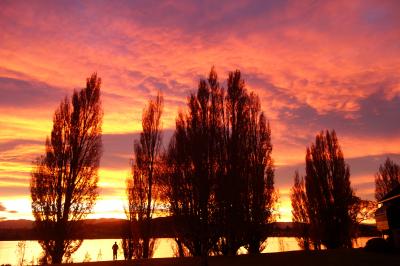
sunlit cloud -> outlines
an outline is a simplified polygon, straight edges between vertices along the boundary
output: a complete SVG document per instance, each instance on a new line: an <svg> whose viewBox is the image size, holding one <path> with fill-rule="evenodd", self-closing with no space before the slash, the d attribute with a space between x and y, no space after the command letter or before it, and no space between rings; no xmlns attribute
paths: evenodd
<svg viewBox="0 0 400 266"><path fill-rule="evenodd" d="M281 209L283 220L290 220L289 190L292 184L294 170L304 171L305 150L321 129L336 129L345 157L351 166L352 180L358 195L372 199L374 189L373 176L387 155L400 163L400 63L398 42L400 34L400 4L396 1L259 1L127 1L90 3L77 1L0 2L0 128L0 201L9 209L10 199L21 199L17 214L0 214L9 218L24 214L30 216L29 184L32 161L44 152L44 142L51 130L53 113L62 99L71 95L74 89L85 87L85 78L95 71L102 79L102 102L104 111L103 132L104 151L99 174L100 199L93 217L122 217L125 181L130 171L130 160L133 155L133 143L141 129L141 113L147 101L161 91L165 97L163 120L165 148L173 131L178 110L184 110L189 94L196 90L199 78L205 78L212 65L216 67L221 85L226 87L226 78L229 71L241 69L249 89L257 93L271 124L274 149L273 156L276 167L276 185L281 192ZM120 206L109 210L107 204Z"/></svg>

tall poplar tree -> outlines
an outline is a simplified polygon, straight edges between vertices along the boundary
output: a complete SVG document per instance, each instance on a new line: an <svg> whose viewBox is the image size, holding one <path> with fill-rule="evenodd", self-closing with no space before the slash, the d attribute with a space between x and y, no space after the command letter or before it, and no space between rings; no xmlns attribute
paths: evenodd
<svg viewBox="0 0 400 266"><path fill-rule="evenodd" d="M208 254L235 254L241 246L245 246L251 254L261 252L267 233L267 228L273 217L272 209L276 199L274 188L274 172L272 158L271 132L265 116L261 110L261 105L256 95L247 93L244 82L239 71L231 72L227 82L228 86L227 93L219 85L215 70L213 67L207 80L200 80L197 92L189 96L187 113L181 112L176 121L176 129L170 144L167 159L168 170L167 191L172 214L176 219L180 235L178 243L185 246L191 254L204 257Z"/></svg>
<svg viewBox="0 0 400 266"><path fill-rule="evenodd" d="M142 118L142 129L139 140L135 140L134 145L134 162L132 166L132 172L131 176L127 181L128 206L127 215L132 227L131 233L135 233L134 237L138 238L137 243L139 244L134 252L135 258L147 258L152 257L155 239L151 238L151 222L159 194L157 189L160 174L161 164L162 125L161 121L161 117L163 109L163 96L159 93L155 100L151 100L143 111Z"/></svg>
<svg viewBox="0 0 400 266"><path fill-rule="evenodd" d="M359 200L355 195L350 183L350 168L346 163L336 135L336 131L332 130L318 133L316 137L315 142L308 147L306 153L306 169L305 184L307 199L308 214L313 235L328 249L346 247L348 248L352 246L352 240L355 236L356 216L352 211Z"/></svg>
<svg viewBox="0 0 400 266"><path fill-rule="evenodd" d="M274 168L272 158L272 152L271 133L269 125L264 114L261 110L261 105L257 96L253 93L248 93L240 71L230 72L227 81L227 93L225 97L225 108L224 133L226 158L225 165L226 173L217 180L216 191L217 218L215 219L222 236L218 244L219 252L225 255L235 255L241 246L245 246L249 253L258 253L262 251L268 234L268 227L274 218L273 209L277 198L274 188Z"/></svg>
<svg viewBox="0 0 400 266"><path fill-rule="evenodd" d="M298 234L296 239L300 247L304 250L309 250L311 242L310 227L310 221L308 213L308 203L307 196L305 190L305 182L304 178L299 175L297 170L294 177L294 185L291 189L290 196L291 200L292 212L292 220L294 224L294 228Z"/></svg>
<svg viewBox="0 0 400 266"><path fill-rule="evenodd" d="M188 100L188 114L181 112L176 121L176 129L170 144L167 159L167 165L170 170L168 182L171 211L181 229L179 233L179 243L183 243L192 255L199 256L206 258L209 252L214 234L210 228L211 218L215 210L215 184L217 177L224 173L223 167L224 157L224 147L223 121L224 117L223 100L223 91L219 85L216 72L213 67L207 80L200 80L197 93L192 93Z"/></svg>
<svg viewBox="0 0 400 266"><path fill-rule="evenodd" d="M52 263L61 263L64 258L68 259L80 246L83 240L79 236L80 222L91 212L98 194L97 188L99 163L102 152L101 130L103 113L100 98L101 79L94 73L86 82L86 88L79 91L74 91L71 101L66 97L54 113L53 126L50 137L46 139L46 152L36 160L32 173L32 177L30 186L32 202L32 212L35 219L35 227L42 239L38 241L44 251L45 256L44 260L48 260Z"/></svg>

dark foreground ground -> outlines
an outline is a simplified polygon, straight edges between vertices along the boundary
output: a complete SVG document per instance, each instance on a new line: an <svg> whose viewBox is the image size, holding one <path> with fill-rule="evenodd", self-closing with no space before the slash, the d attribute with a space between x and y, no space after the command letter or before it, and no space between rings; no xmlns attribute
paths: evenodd
<svg viewBox="0 0 400 266"><path fill-rule="evenodd" d="M310 251L312 252L297 251L274 253L255 255L246 255L230 257L209 257L209 266L235 266L243 265L256 266L260 265L273 266L311 266L315 265L330 266L367 266L371 265L382 266L392 265L396 266L400 266L400 254L387 254L366 252L361 249L348 250ZM147 259L128 261L117 261L82 263L74 263L75 266L81 265L90 266L107 266L111 265L120 266L128 265L143 266L165 266L169 265L180 266L200 266L200 258L162 258L160 259Z"/></svg>

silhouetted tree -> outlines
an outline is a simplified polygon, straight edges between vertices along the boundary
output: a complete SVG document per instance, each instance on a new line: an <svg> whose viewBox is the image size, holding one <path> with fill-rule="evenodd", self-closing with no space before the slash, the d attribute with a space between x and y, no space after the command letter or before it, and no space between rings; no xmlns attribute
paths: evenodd
<svg viewBox="0 0 400 266"><path fill-rule="evenodd" d="M227 82L227 93L225 101L225 114L224 127L226 160L225 164L226 174L217 179L216 190L217 226L222 234L218 244L219 252L226 255L235 255L240 246L245 246L249 253L258 253L264 248L262 244L265 240L267 232L265 230L268 224L273 218L272 208L276 200L276 195L274 191L274 173L271 155L272 150L270 130L264 115L261 111L258 98L253 94L248 94L239 70L230 73Z"/></svg>
<svg viewBox="0 0 400 266"><path fill-rule="evenodd" d="M306 160L306 170L305 183L308 207L308 212L312 233L328 248L352 247L352 239L355 235L354 227L356 223L355 216L351 214L351 210L358 200L355 196L350 184L350 171L349 167L345 162L335 131L320 132L316 137L315 144L314 143L307 149Z"/></svg>
<svg viewBox="0 0 400 266"><path fill-rule="evenodd" d="M378 201L383 198L386 194L395 188L400 185L400 166L393 161L389 158L387 158L384 164L380 166L378 171L375 176L375 197Z"/></svg>
<svg viewBox="0 0 400 266"><path fill-rule="evenodd" d="M362 224L360 223L370 220L374 218L375 212L377 209L377 205L378 205L376 201L366 200L359 199L358 204L357 202L355 211L356 215L356 220L358 224Z"/></svg>
<svg viewBox="0 0 400 266"><path fill-rule="evenodd" d="M191 95L188 101L188 115L180 113L176 121L176 129L169 146L167 161L169 171L167 182L169 188L167 192L170 205L170 210L175 219L179 229L177 243L181 255L185 253L182 244L187 248L191 255L203 257L203 265L206 264L206 260L214 234L210 230L211 217L214 210L214 189L217 176L223 174L223 162L224 146L223 121L224 117L223 108L223 91L219 86L216 73L213 67L207 80L200 80L197 93Z"/></svg>
<svg viewBox="0 0 400 266"><path fill-rule="evenodd" d="M131 224L129 224L125 226L125 227L122 234L121 245L123 252L125 261L126 260L131 260L134 258L135 246L137 245L135 241L139 239L133 236L133 232L131 230Z"/></svg>
<svg viewBox="0 0 400 266"><path fill-rule="evenodd" d="M361 199L357 197L355 199L355 203L351 208L350 212L350 216L351 216L353 221L355 221L355 225L353 228L355 237L358 237L360 234L360 227L361 223L362 223L369 220L374 219L375 213L377 209L377 205L378 205L376 201L364 200Z"/></svg>
<svg viewBox="0 0 400 266"><path fill-rule="evenodd" d="M187 114L180 112L176 122L176 129L168 149L166 184L171 213L175 217L179 235L178 246L183 244L192 255L205 257L209 254L235 254L241 246L245 246L251 254L261 252L267 233L267 224L273 220L272 209L277 197L274 191L271 135L269 125L261 109L258 97L254 94L248 94L239 71L229 73L227 94L219 85L215 69L212 68L207 80L200 80L197 92L189 97Z"/></svg>
<svg viewBox="0 0 400 266"><path fill-rule="evenodd" d="M46 153L36 160L32 173L31 185L32 211L35 221L35 226L42 239L39 243L45 252L45 257L50 258L51 263L61 263L64 258L68 259L80 246L82 242L77 233L79 229L79 221L85 218L91 211L98 194L97 188L99 163L102 152L101 129L103 115L100 98L100 89L101 81L95 73L87 79L86 88L79 91L74 91L71 102L66 97L55 112L53 120L53 127L50 138L46 138Z"/></svg>
<svg viewBox="0 0 400 266"><path fill-rule="evenodd" d="M154 210L158 196L157 185L161 160L161 153L162 131L161 118L163 107L163 97L159 93L154 101L150 100L148 106L143 110L142 119L142 130L139 141L136 140L134 144L134 162L132 166L132 173L131 177L127 182L128 206L127 214L132 226L135 227L131 231L133 239L137 245L134 248L134 257L139 258L148 258L152 256L155 242L155 239L151 238L151 221L153 216Z"/></svg>
<svg viewBox="0 0 400 266"><path fill-rule="evenodd" d="M126 260L130 260L134 258L143 258L143 240L140 236L140 230L138 222L138 217L143 217L145 211L145 207L144 202L146 201L146 197L144 194L144 187L142 186L141 189L138 189L138 185L142 185L144 184L132 184L134 181L139 182L142 180L138 179L132 180L130 178L126 180L126 192L128 200L128 206L125 210L126 217L128 222L125 224L123 229L122 234L121 246ZM134 186L136 189L132 190Z"/></svg>
<svg viewBox="0 0 400 266"><path fill-rule="evenodd" d="M296 170L294 180L294 185L291 189L290 196L291 200L292 212L292 220L294 224L294 230L300 235L296 239L300 247L304 250L309 250L311 247L311 239L309 227L310 220L308 214L308 207L307 196L305 190L305 183L304 178L299 175L298 171Z"/></svg>
<svg viewBox="0 0 400 266"><path fill-rule="evenodd" d="M274 221L273 211L277 196L274 189L274 168L272 158L272 154L271 133L269 125L264 114L261 110L259 99L253 92L248 97L248 106L249 110L248 117L248 130L245 143L246 157L244 158L247 175L245 175L245 184L247 184L247 191L243 191L244 193L246 233L244 241L246 250L251 254L260 253L265 247L265 242L266 236L271 228L266 227Z"/></svg>

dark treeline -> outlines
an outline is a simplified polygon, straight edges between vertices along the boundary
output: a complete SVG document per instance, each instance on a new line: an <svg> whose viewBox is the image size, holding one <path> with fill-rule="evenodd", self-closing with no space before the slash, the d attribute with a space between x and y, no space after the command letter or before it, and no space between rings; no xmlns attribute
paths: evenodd
<svg viewBox="0 0 400 266"><path fill-rule="evenodd" d="M169 146L166 156L166 171L163 181L164 189L171 213L179 226L188 227L187 234L180 235L177 239L178 248L182 245L187 248L189 254L196 256L210 254L234 255L242 245L251 253L260 253L266 235L265 231L266 225L273 221L273 208L276 197L274 189L274 171L271 155L272 149L269 125L260 107L259 99L255 94L247 92L244 82L239 71L229 73L226 92L219 84L216 72L212 69L207 80L200 80L197 92L190 95L186 113L180 112L176 122L176 129Z"/></svg>
<svg viewBox="0 0 400 266"><path fill-rule="evenodd" d="M307 250L312 249L320 249L322 244L327 248L347 248L352 247L352 241L363 234L362 222L373 219L377 208L377 202L369 200L364 200L356 196L350 184L350 168L345 162L335 131L319 132L314 143L306 149L306 173L304 177L300 177L299 173L295 171L294 184L291 190L292 216L295 231L300 233L297 239L300 247ZM381 166L375 176L375 196L378 201L386 194L400 185L400 166L388 158Z"/></svg>
<svg viewBox="0 0 400 266"><path fill-rule="evenodd" d="M271 128L256 94L248 91L240 71L230 72L226 81L226 88L220 85L216 71L212 68L207 79L200 80L196 91L189 95L186 108L177 115L174 133L167 147L162 147L162 126L163 96L159 93L142 111L142 131L139 139L135 140L130 174L126 181L127 205L125 209L128 222L122 226L122 245L126 259L152 257L155 246L154 220L158 216L170 216L172 223L169 229L175 238L178 256L201 256L203 265L207 265L207 255L235 255L242 246L251 254L259 253L265 248L264 243L269 236L276 235L278 228L273 226L277 216L276 205L278 194L274 187L274 167L272 155ZM97 186L99 161L102 149L101 138L102 111L100 97L100 80L95 73L87 81L86 88L74 92L73 97L62 101L54 116L51 136L46 141L46 153L36 161L32 173L31 189L32 209L36 221L35 230L41 237L40 243L44 251L42 263L58 263L68 260L71 254L78 249L83 238L71 240L73 235L82 236L82 227L76 226L90 213L98 194ZM314 142L306 149L304 178L296 171L291 196L293 211L294 231L302 248L309 249L351 247L353 239L360 235L360 222L370 218L376 206L374 202L362 200L355 195L350 183L350 168L345 162L335 130L319 132ZM400 170L389 158L376 175L377 198L399 182ZM163 213L156 213L161 205L165 207Z"/></svg>
<svg viewBox="0 0 400 266"><path fill-rule="evenodd" d="M78 238L87 239L117 239L126 234L126 229L130 222L125 219L113 219L101 218L99 219L86 219L78 222L82 230L72 232L69 238L74 239ZM42 240L43 238L39 232L33 228L34 223L31 221L26 221L23 226L13 227L7 227L6 223L11 221L0 221L0 241L34 240ZM174 239L185 232L177 232L176 221L173 216L165 216L163 217L156 217L151 220L151 238L170 238ZM269 229L268 233L268 237L301 237L302 235L293 222L275 222L268 225ZM377 230L375 225L367 224L360 224L360 236L366 237L369 236L379 236L380 234ZM18 224L20 220L16 221L12 221L14 225Z"/></svg>
<svg viewBox="0 0 400 266"><path fill-rule="evenodd" d="M165 153L159 156L155 154L154 161L147 159L147 173L134 171L128 182L129 207L132 200L130 195L144 191L148 198L151 192L153 199L141 200L146 206L155 205L157 200L167 203L169 214L173 217L176 230L175 238L179 256L205 256L218 254L234 255L242 245L251 253L259 253L264 249L263 244L268 234L268 226L274 219L274 204L277 198L274 188L274 171L272 157L271 131L257 96L253 93L249 93L239 71L229 73L226 90L220 86L216 71L212 69L207 80L200 80L197 91L189 96L186 111L182 111L177 115L175 132ZM131 250L150 250L154 247L146 237L146 223L135 209L141 209L141 205L136 204L127 215L133 222L131 227L143 228L142 233L129 235L132 240L123 243L137 243L131 246L124 244L128 258L137 257L148 257L151 253L134 254ZM143 131L140 138L141 147L143 137L149 133L145 126L151 109L162 105L162 98L158 96L156 102L150 101L143 114ZM152 139L160 144L160 129L158 126ZM141 165L142 157L137 155L137 147L135 143L135 165ZM158 198L150 188L150 183L157 187ZM140 182L143 178L147 179L144 186L131 186ZM156 170L151 174L150 167L153 163ZM139 195L135 199L145 198Z"/></svg>

